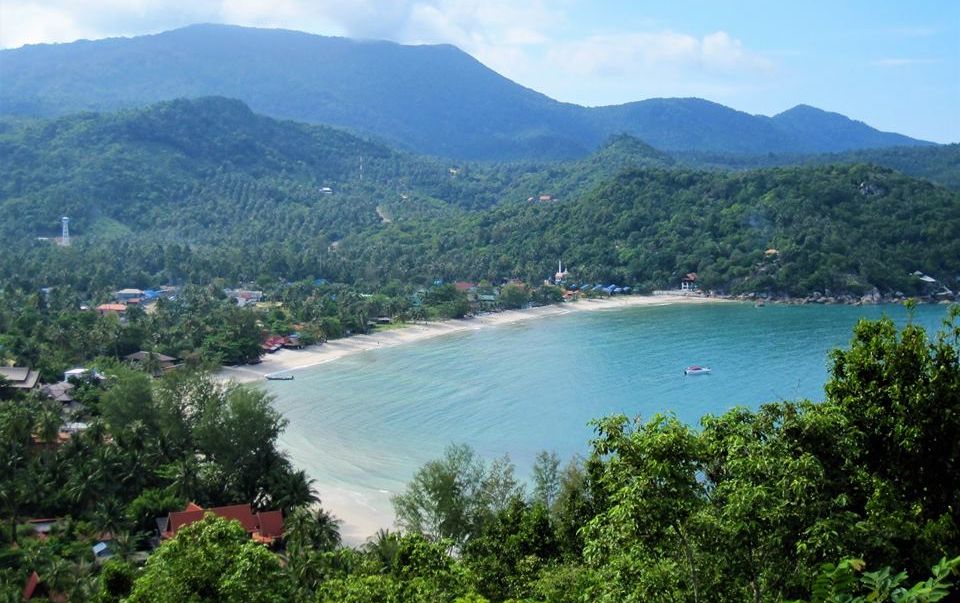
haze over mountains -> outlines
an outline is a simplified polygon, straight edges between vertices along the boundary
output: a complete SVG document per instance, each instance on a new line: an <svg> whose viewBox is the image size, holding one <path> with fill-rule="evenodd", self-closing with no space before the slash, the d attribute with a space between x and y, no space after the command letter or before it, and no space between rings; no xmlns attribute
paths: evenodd
<svg viewBox="0 0 960 603"><path fill-rule="evenodd" d="M196 25L155 35L26 47L0 51L0 113L27 116L55 116L83 110L105 110L140 106L173 98L215 95L241 99L257 112L269 116L347 128L417 152L463 159L573 158L585 156L615 134L628 133L661 150L754 154L771 153L803 154L931 144L898 134L881 132L863 123L802 104L773 117L751 115L701 99L651 99L622 105L590 108L557 101L506 79L457 48L447 45L405 46L389 42L350 40L283 30L256 29L219 25Z"/></svg>

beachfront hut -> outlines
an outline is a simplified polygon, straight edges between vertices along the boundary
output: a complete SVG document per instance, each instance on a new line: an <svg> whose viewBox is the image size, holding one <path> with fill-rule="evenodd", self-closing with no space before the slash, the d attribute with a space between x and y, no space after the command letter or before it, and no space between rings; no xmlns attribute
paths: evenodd
<svg viewBox="0 0 960 603"><path fill-rule="evenodd" d="M127 362L136 366L144 368L154 365L151 371L156 377L177 367L176 358L155 352L143 351L139 351L123 357Z"/></svg>
<svg viewBox="0 0 960 603"><path fill-rule="evenodd" d="M687 274L681 278L681 291L695 291L697 288L697 280L698 276L696 272L687 273Z"/></svg>
<svg viewBox="0 0 960 603"><path fill-rule="evenodd" d="M0 377L4 378L8 387L23 391L30 391L37 387L40 373L27 367L0 367Z"/></svg>

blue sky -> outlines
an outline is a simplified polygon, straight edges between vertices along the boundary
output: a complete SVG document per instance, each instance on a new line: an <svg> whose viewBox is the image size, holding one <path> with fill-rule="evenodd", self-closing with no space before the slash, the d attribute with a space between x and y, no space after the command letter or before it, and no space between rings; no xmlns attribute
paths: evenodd
<svg viewBox="0 0 960 603"><path fill-rule="evenodd" d="M8 48L34 43L153 33L196 22L217 22L296 29L322 34L387 39L403 43L454 43L503 75L560 100L590 105L614 104L653 97L698 96L752 113L774 114L801 103L836 111L879 128L939 142L960 142L960 1L811 0L791 2L745 0L734 2L679 0L640 1L516 0L175 0L0 0L0 46Z"/></svg>

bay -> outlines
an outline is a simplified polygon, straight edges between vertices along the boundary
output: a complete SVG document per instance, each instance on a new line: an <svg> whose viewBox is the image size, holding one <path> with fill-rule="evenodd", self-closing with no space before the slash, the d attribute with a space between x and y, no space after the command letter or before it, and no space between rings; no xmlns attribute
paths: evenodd
<svg viewBox="0 0 960 603"><path fill-rule="evenodd" d="M909 319L903 306L793 306L726 303L645 307L565 315L452 334L404 346L361 353L296 373L296 380L265 384L290 424L280 440L294 462L314 479L324 505L342 520L345 540L356 544L380 528L392 527L391 495L400 491L420 465L439 456L450 443L467 443L488 460L508 453L524 478L539 450L554 450L565 459L588 451L592 419L618 413L648 418L657 413L672 413L694 426L705 413L718 414L739 405L755 408L765 402L802 399L821 400L828 373L830 350L849 343L856 320L888 315L901 325ZM916 307L912 320L933 332L947 314L946 305ZM696 363L712 368L710 375L685 376L682 368Z"/></svg>

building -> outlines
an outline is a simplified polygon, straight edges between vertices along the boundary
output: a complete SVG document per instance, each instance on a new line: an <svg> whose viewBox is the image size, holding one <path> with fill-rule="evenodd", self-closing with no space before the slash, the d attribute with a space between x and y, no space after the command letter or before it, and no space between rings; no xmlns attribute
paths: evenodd
<svg viewBox="0 0 960 603"><path fill-rule="evenodd" d="M125 316L127 305L120 303L109 303L105 304L102 304L96 307L96 311L100 316L104 316L108 314L113 314L119 317Z"/></svg>
<svg viewBox="0 0 960 603"><path fill-rule="evenodd" d="M681 291L693 291L697 290L697 280L698 276L696 272L692 272L686 274L681 280Z"/></svg>
<svg viewBox="0 0 960 603"><path fill-rule="evenodd" d="M143 299L145 292L142 290L130 288L126 288L115 292L114 297L119 303L128 303L134 300L138 301Z"/></svg>
<svg viewBox="0 0 960 603"><path fill-rule="evenodd" d="M64 404L71 404L74 400L72 393L74 388L74 384L64 381L59 383L44 385L40 388L41 393L50 399L55 400Z"/></svg>
<svg viewBox="0 0 960 603"><path fill-rule="evenodd" d="M255 542L270 545L283 537L283 516L281 511L263 511L254 513L249 504L241 504L205 509L197 504L190 502L183 511L169 513L167 517L157 518L156 522L161 538L165 540L173 537L179 529L202 519L208 512L217 516L238 521Z"/></svg>
<svg viewBox="0 0 960 603"><path fill-rule="evenodd" d="M6 380L7 386L17 390L26 391L32 390L38 386L39 373L26 367L0 367L0 376Z"/></svg>
<svg viewBox="0 0 960 603"><path fill-rule="evenodd" d="M564 281L569 275L568 271L564 269L562 263L561 259L558 263L558 270L554 276L554 283L558 284Z"/></svg>
<svg viewBox="0 0 960 603"><path fill-rule="evenodd" d="M97 565L101 564L108 559L113 556L113 551L111 550L109 542L100 541L90 547Z"/></svg>
<svg viewBox="0 0 960 603"><path fill-rule="evenodd" d="M238 307L244 307L250 304L255 304L261 302L263 298L263 292L256 290L232 289L225 289L224 292L227 297L236 300Z"/></svg>
<svg viewBox="0 0 960 603"><path fill-rule="evenodd" d="M555 197L551 194L540 194L538 198L539 202L550 202L555 201Z"/></svg>
<svg viewBox="0 0 960 603"><path fill-rule="evenodd" d="M155 352L141 351L124 356L124 360L141 368L146 363L151 361L155 363L153 373L156 377L177 367L176 358Z"/></svg>

